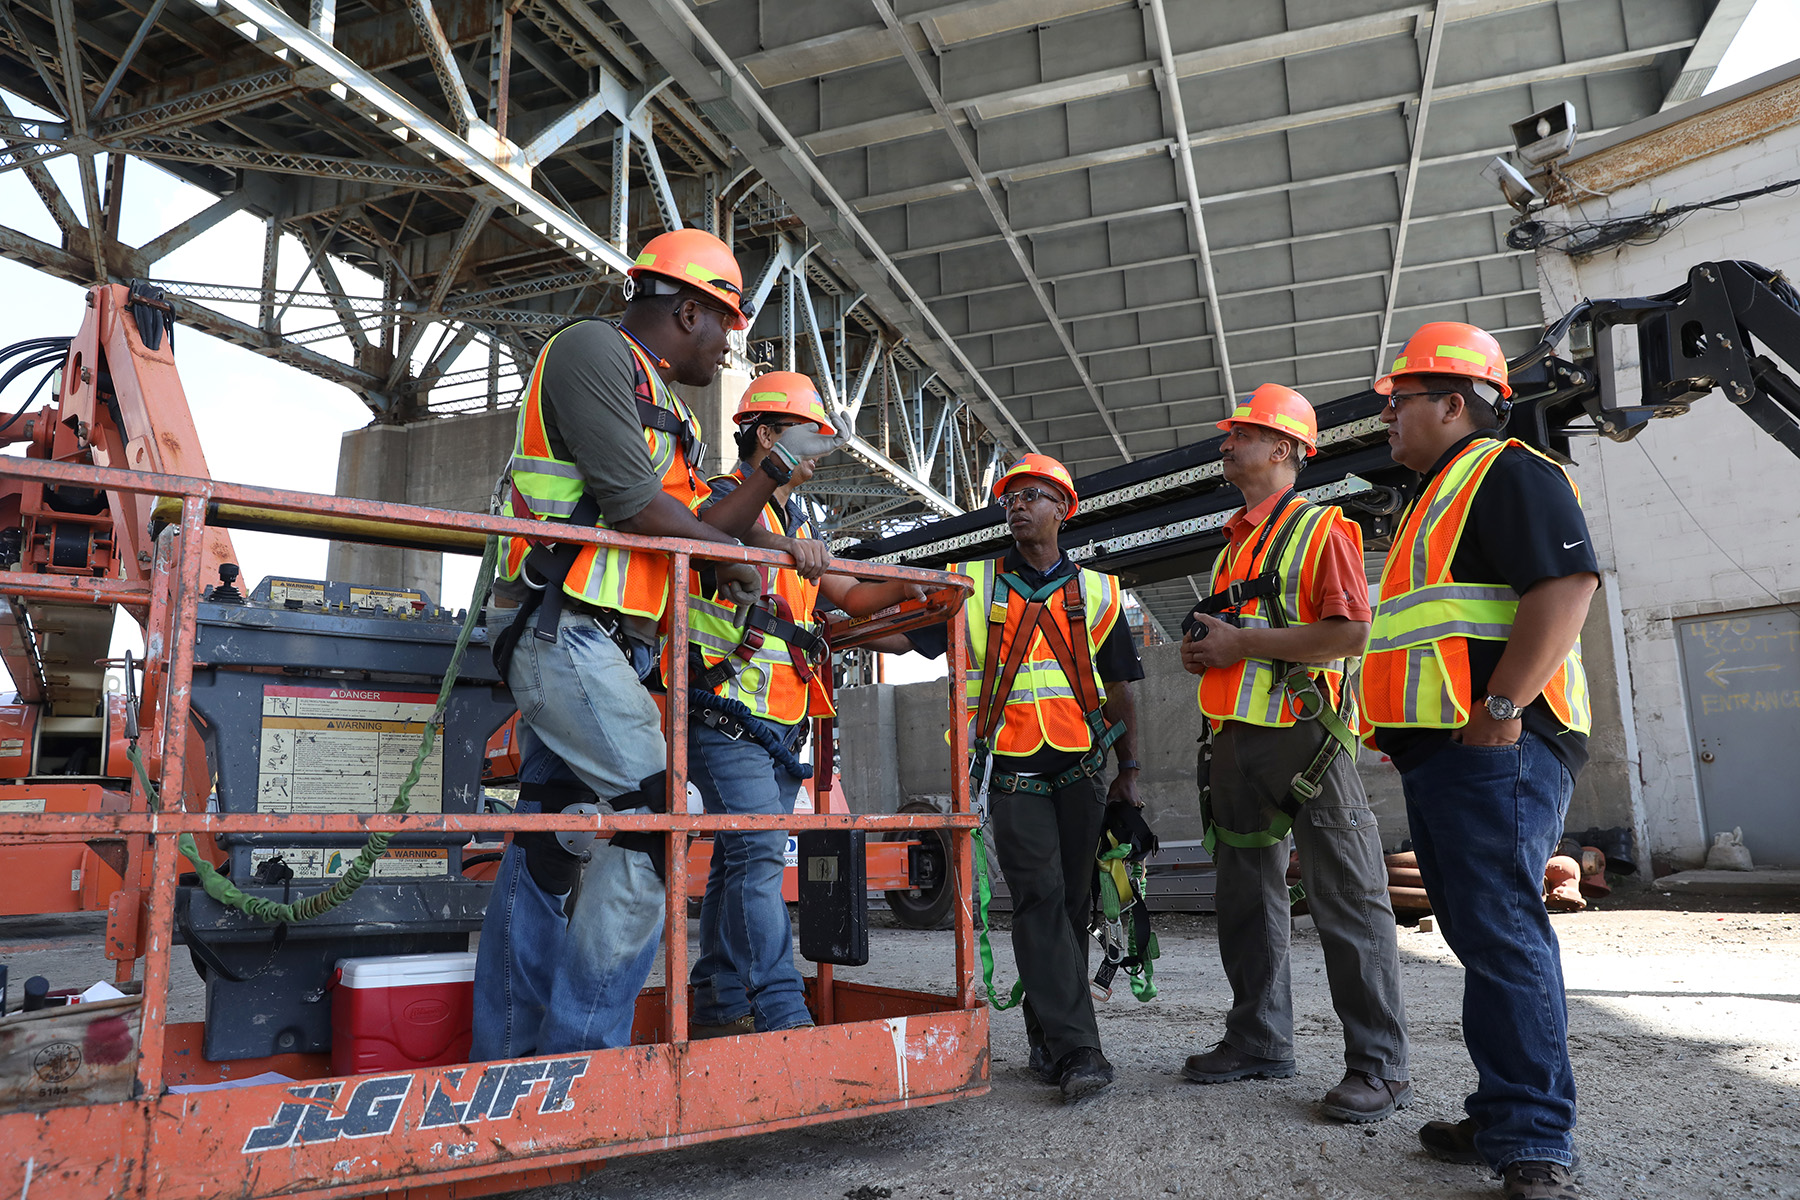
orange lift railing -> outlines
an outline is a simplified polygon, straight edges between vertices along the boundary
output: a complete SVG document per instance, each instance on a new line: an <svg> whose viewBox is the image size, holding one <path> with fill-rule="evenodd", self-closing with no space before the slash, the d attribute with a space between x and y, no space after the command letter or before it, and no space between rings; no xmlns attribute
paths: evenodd
<svg viewBox="0 0 1800 1200"><path fill-rule="evenodd" d="M98 812L0 812L0 839L124 842L123 884L110 903L104 949L123 979L142 979L141 1032L130 1099L0 1113L0 1197L342 1197L382 1192L410 1197L467 1197L573 1180L613 1157L976 1096L988 1091L988 1010L979 998L972 911L971 815L966 772L953 768L951 813L878 816L829 814L762 816L687 814L678 800L667 815L601 815L221 813L158 805L143 782L176 799L190 775L189 705L206 528L232 526L479 554L491 534L542 536L537 522L9 456L0 473L48 483L164 498L158 512L179 513L158 535L149 584L67 575L7 573L0 591L27 600L121 605L147 616L140 744L147 771ZM182 834L448 832L495 837L514 830L652 831L668 837L664 985L641 994L632 1047L586 1053L333 1078L327 1055L295 1054L213 1063L200 1056L202 1022L169 1024L169 989ZM954 980L948 995L836 980L828 963L807 981L816 1028L689 1042L686 839L698 832L764 829L946 830L955 850ZM786 557L745 547L569 528L557 537L670 556L670 630L687 628L689 566L696 559L788 564ZM971 585L962 575L858 562L858 576L922 583L929 595L857 625L850 643L943 620L957 613ZM967 759L963 622L952 620L948 660L949 752L955 765ZM669 655L668 729L688 728L687 655ZM667 738L670 796L686 797L687 738ZM276 1071L296 1081L179 1094L170 1086L246 1079ZM830 753L829 739L813 738L814 753Z"/></svg>

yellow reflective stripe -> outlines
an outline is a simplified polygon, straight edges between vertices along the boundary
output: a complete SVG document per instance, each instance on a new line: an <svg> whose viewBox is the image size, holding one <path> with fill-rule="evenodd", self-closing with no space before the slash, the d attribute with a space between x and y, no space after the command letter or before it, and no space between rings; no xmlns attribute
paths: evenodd
<svg viewBox="0 0 1800 1200"><path fill-rule="evenodd" d="M1304 423L1292 417L1278 413L1271 415L1274 422L1280 426L1291 430L1304 437L1311 436L1311 432Z"/></svg>
<svg viewBox="0 0 1800 1200"><path fill-rule="evenodd" d="M509 471L522 471L542 475L566 478L581 481L582 476L577 464L552 458L537 457L515 452L509 463Z"/></svg>
<svg viewBox="0 0 1800 1200"><path fill-rule="evenodd" d="M1252 415L1253 411L1252 406L1246 403L1244 404L1239 404L1234 410L1230 419L1235 420L1247 418Z"/></svg>
<svg viewBox="0 0 1800 1200"><path fill-rule="evenodd" d="M1451 345L1438 345L1436 349L1436 357L1447 358L1454 360L1467 362L1485 368L1489 360L1487 355L1460 347Z"/></svg>
<svg viewBox="0 0 1800 1200"><path fill-rule="evenodd" d="M1395 358L1390 374L1396 374L1405 370L1408 362L1407 356L1402 356Z"/></svg>
<svg viewBox="0 0 1800 1200"><path fill-rule="evenodd" d="M635 266L643 267L653 265L656 261L657 257L654 253L646 252L642 252L635 260Z"/></svg>

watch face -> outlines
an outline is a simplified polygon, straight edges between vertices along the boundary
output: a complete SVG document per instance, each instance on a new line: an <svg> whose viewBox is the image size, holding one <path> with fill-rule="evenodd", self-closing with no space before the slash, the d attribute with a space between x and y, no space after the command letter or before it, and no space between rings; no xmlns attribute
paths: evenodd
<svg viewBox="0 0 1800 1200"><path fill-rule="evenodd" d="M1504 721L1513 719L1518 716L1518 709L1509 699L1497 696L1490 696L1486 698L1485 705L1491 715L1495 720Z"/></svg>

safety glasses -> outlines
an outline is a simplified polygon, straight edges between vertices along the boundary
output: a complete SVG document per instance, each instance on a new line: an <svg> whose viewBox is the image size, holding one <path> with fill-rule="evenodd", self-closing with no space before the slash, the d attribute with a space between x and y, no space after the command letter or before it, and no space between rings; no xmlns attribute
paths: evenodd
<svg viewBox="0 0 1800 1200"><path fill-rule="evenodd" d="M1028 486L1017 490L1001 494L994 501L995 506L1005 511L1017 506L1032 503L1040 499L1046 499L1058 504L1065 503L1064 498L1057 492Z"/></svg>

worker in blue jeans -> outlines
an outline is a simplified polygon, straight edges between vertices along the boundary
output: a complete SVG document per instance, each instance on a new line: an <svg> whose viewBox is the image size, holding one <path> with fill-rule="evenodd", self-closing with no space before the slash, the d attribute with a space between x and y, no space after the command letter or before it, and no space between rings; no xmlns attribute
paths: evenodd
<svg viewBox="0 0 1800 1200"><path fill-rule="evenodd" d="M1375 391L1389 397L1383 414L1393 459L1421 475L1420 489L1400 519L1384 567L1361 676L1360 706L1375 743L1400 771L1421 876L1444 937L1465 968L1462 1034L1479 1079L1462 1121L1429 1121L1418 1134L1424 1150L1445 1161L1485 1165L1502 1177L1506 1200L1570 1200L1581 1195L1575 1177L1576 1089L1567 1047L1567 1012L1559 949L1542 900L1543 871L1562 834L1576 774L1587 761L1592 712L1578 637L1600 578L1575 487L1563 467L1520 442L1497 437L1510 411L1506 358L1487 332L1459 322L1432 322L1419 329Z"/></svg>
<svg viewBox="0 0 1800 1200"><path fill-rule="evenodd" d="M792 568L768 568L755 605L734 605L708 595L704 573L696 573L688 633L690 701L689 758L691 777L709 813L790 815L811 768L800 761L813 718L831 716L831 657L815 610L822 600L855 615L868 615L918 592L904 584L865 582L833 572L811 580ZM689 975L695 993L691 1037L698 1039L800 1028L813 1024L793 955L791 926L782 892L787 836L784 830L717 832L700 921L700 950ZM734 416L739 461L732 472L709 481L713 502L722 502L761 474L781 441L799 434L833 437L832 419L810 378L778 370L752 380ZM794 492L810 479L818 459L804 456L772 494L744 541L773 548L798 540L824 550Z"/></svg>

